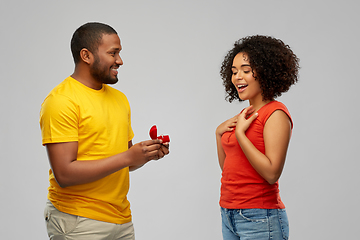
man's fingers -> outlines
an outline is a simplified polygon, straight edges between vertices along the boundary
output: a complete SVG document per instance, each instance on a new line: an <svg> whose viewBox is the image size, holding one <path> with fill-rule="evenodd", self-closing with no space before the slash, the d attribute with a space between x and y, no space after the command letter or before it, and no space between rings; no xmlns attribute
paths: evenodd
<svg viewBox="0 0 360 240"><path fill-rule="evenodd" d="M141 142L142 145L149 146L159 144L160 144L163 142L159 139L155 139L153 140L146 140Z"/></svg>
<svg viewBox="0 0 360 240"><path fill-rule="evenodd" d="M140 145L142 149L143 154L145 154L148 161L151 160L157 160L163 158L165 155L169 154L169 143L162 143L162 140L158 139L154 139L156 140L147 140L140 142Z"/></svg>

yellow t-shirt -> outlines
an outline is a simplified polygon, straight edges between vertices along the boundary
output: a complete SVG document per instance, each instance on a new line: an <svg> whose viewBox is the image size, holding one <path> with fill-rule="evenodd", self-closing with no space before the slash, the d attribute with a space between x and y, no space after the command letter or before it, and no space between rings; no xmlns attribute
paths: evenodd
<svg viewBox="0 0 360 240"><path fill-rule="evenodd" d="M109 86L104 84L101 90L96 90L89 88L71 77L68 77L50 92L44 101L40 113L40 123L42 134L42 141L43 145L50 143L68 142L77 141L78 145L77 161L90 161L105 158L126 151L128 147L128 143L134 136L131 126L130 106L126 97L123 93ZM129 189L129 169L125 168L104 178L90 183L62 188L58 185L51 170L49 172L49 178L50 184L48 198L59 211L102 221L120 224L131 222L130 204L126 197Z"/></svg>

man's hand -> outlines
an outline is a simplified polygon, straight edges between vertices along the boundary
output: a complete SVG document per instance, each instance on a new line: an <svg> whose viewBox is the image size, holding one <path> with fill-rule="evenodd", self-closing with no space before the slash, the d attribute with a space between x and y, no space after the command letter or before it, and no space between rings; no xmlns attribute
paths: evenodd
<svg viewBox="0 0 360 240"><path fill-rule="evenodd" d="M163 158L165 155L169 154L169 142L161 144L161 147L158 152L159 159Z"/></svg>
<svg viewBox="0 0 360 240"><path fill-rule="evenodd" d="M138 143L134 145L132 145L132 141L129 142L129 149L128 151L130 155L131 161L132 161L129 168L130 171L133 171L141 167L149 161L154 160L158 160L162 158L166 155L169 154L169 143L162 143L162 140L156 139L158 140L149 140Z"/></svg>

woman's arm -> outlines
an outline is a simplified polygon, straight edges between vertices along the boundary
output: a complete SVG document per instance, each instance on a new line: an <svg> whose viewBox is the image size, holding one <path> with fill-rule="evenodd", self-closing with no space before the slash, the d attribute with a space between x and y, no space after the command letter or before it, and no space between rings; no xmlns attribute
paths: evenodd
<svg viewBox="0 0 360 240"><path fill-rule="evenodd" d="M246 136L245 133L250 124L257 116L254 115L247 119L244 117L247 115L246 110L241 114L239 115L237 127L235 133L240 146L250 163L254 168L265 180L271 184L275 184L281 175L285 161L287 150L291 135L291 123L289 117L283 111L279 110L276 111L270 116L265 124L263 133L265 148L265 154L261 153L251 142Z"/></svg>

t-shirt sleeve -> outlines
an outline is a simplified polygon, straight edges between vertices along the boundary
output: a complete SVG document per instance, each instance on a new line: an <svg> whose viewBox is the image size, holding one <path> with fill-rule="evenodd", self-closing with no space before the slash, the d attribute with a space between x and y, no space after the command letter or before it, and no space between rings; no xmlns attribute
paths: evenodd
<svg viewBox="0 0 360 240"><path fill-rule="evenodd" d="M291 129L293 129L293 122L290 113L287 108L284 104L280 102L274 101L273 104L269 105L269 106L264 117L264 121L263 119L264 125L268 119L276 110L280 110L282 111L288 116L291 123Z"/></svg>
<svg viewBox="0 0 360 240"><path fill-rule="evenodd" d="M40 124L42 135L42 144L45 145L49 143L69 142L78 141L78 109L77 105L66 96L58 95L49 95L44 101L41 108L40 115Z"/></svg>

